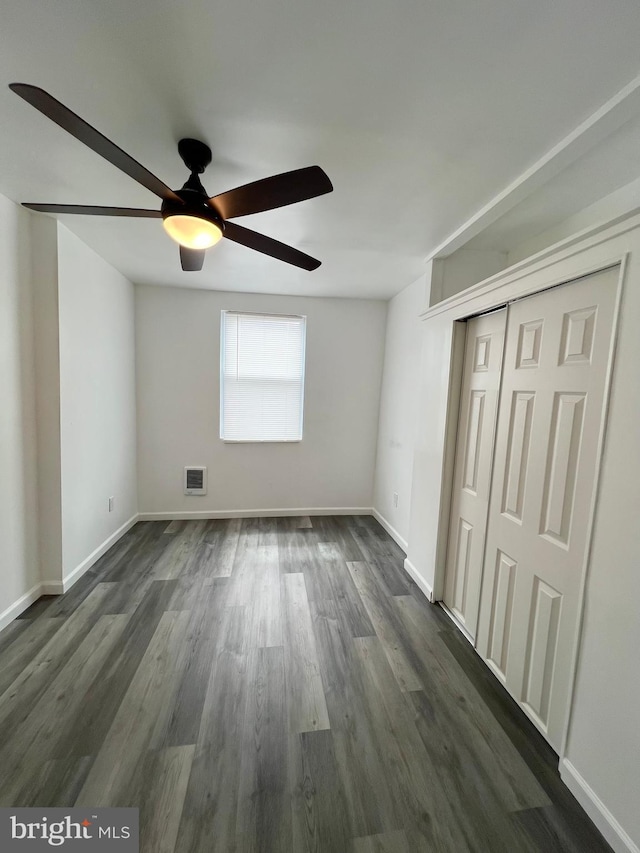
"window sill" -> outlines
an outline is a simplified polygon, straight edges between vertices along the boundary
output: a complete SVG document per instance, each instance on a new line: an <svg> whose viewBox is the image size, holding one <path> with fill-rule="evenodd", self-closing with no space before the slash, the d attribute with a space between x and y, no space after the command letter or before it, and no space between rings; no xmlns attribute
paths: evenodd
<svg viewBox="0 0 640 853"><path fill-rule="evenodd" d="M274 439L270 440L250 439L223 439L219 439L225 444L286 444L301 443L303 438L297 439Z"/></svg>

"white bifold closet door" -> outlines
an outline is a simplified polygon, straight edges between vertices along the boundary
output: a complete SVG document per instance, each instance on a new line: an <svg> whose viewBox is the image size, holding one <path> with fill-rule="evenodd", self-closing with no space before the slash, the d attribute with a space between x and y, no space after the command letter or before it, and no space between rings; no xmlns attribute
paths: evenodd
<svg viewBox="0 0 640 853"><path fill-rule="evenodd" d="M469 637L473 640L476 634L491 478L493 446L507 310L503 309L467 321L466 339L449 533L444 602Z"/></svg>
<svg viewBox="0 0 640 853"><path fill-rule="evenodd" d="M571 687L572 665L576 647L583 578L596 483L599 444L603 427L604 397L609 369L618 267L557 287L510 305L503 363L477 640L479 653L556 750L560 751Z"/></svg>
<svg viewBox="0 0 640 853"><path fill-rule="evenodd" d="M598 453L604 421L604 397L610 368L612 331L619 268L613 268L517 301L504 310L468 320L453 486L445 582L444 603L474 643L480 655L556 750L560 751L565 722L578 634L581 595L596 484Z"/></svg>

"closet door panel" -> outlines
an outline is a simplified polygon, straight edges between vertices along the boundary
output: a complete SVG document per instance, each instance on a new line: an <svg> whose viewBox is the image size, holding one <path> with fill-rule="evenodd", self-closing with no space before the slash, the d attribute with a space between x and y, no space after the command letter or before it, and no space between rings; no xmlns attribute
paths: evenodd
<svg viewBox="0 0 640 853"><path fill-rule="evenodd" d="M491 475L491 466L503 349L506 309L468 321L463 374L447 557L444 603L471 638L475 637L477 623Z"/></svg>
<svg viewBox="0 0 640 853"><path fill-rule="evenodd" d="M560 747L570 687L589 525L596 482L598 450L609 361L618 271L616 267L513 303L509 308L497 427L477 643L477 650L557 751Z"/></svg>

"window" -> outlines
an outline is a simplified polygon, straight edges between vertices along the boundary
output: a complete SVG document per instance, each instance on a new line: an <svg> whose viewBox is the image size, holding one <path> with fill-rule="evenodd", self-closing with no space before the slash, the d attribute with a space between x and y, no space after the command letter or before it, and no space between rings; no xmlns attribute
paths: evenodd
<svg viewBox="0 0 640 853"><path fill-rule="evenodd" d="M302 437L306 318L301 316L287 316L244 313L223 311L221 325L220 437L225 441L270 442L300 441Z"/></svg>

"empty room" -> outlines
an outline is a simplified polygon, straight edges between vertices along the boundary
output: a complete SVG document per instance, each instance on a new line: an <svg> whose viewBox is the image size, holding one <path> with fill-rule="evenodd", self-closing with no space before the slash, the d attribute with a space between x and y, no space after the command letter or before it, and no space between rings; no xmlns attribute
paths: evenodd
<svg viewBox="0 0 640 853"><path fill-rule="evenodd" d="M635 0L526 2L448 0L353 3L83 0L6 2L0 21L0 852L62 849L166 853L640 853L640 571L640 336L640 8Z"/></svg>

